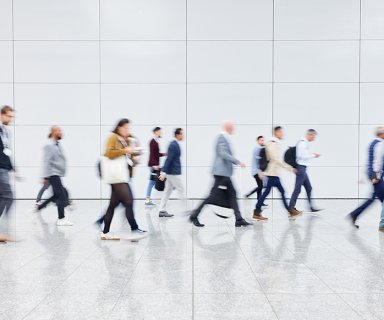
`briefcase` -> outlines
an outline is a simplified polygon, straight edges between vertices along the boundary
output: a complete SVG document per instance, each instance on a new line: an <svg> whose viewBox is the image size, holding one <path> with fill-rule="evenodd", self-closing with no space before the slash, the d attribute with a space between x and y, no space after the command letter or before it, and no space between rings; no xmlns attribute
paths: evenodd
<svg viewBox="0 0 384 320"><path fill-rule="evenodd" d="M230 197L226 186L222 186L218 185L220 186L214 187L212 188L210 194L210 201L206 204L209 204L225 208L231 208L230 203Z"/></svg>

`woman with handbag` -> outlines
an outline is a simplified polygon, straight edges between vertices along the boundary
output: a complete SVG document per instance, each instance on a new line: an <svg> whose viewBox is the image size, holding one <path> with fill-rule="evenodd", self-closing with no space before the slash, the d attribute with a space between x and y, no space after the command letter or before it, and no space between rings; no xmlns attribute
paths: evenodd
<svg viewBox="0 0 384 320"><path fill-rule="evenodd" d="M136 150L129 143L129 119L121 119L116 126L111 135L108 139L104 156L101 163L101 172L103 180L107 183L111 185L111 197L109 205L104 218L104 228L101 236L101 240L118 240L121 238L111 235L109 232L115 209L120 203L124 205L126 210L126 216L131 228L133 236L132 240L138 240L146 236L146 231L140 230L134 217L133 204L133 197L131 189L128 183L129 179L129 171L128 166L133 164L131 158L136 154Z"/></svg>

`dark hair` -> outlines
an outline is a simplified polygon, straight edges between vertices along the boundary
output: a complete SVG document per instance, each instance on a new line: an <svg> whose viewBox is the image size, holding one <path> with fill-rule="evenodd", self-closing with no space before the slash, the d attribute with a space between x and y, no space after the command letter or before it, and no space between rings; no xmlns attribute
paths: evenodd
<svg viewBox="0 0 384 320"><path fill-rule="evenodd" d="M126 118L124 118L120 120L119 121L116 126L112 132L116 134L118 134L118 130L119 128L124 126L125 125L130 123L130 120Z"/></svg>
<svg viewBox="0 0 384 320"><path fill-rule="evenodd" d="M307 134L313 134L317 135L318 134L316 130L314 129L308 129L307 132Z"/></svg>
<svg viewBox="0 0 384 320"><path fill-rule="evenodd" d="M265 137L263 136L258 136L257 139L257 141Z"/></svg>
<svg viewBox="0 0 384 320"><path fill-rule="evenodd" d="M162 129L160 127L156 127L153 129L153 133L157 132L158 131Z"/></svg>
<svg viewBox="0 0 384 320"><path fill-rule="evenodd" d="M184 130L181 128L176 128L174 133L175 137L180 134L182 134L180 133Z"/></svg>
<svg viewBox="0 0 384 320"><path fill-rule="evenodd" d="M276 126L274 129L275 134L277 131L284 129L280 126Z"/></svg>
<svg viewBox="0 0 384 320"><path fill-rule="evenodd" d="M3 115L9 113L7 112L12 112L14 111L13 108L7 105L6 105L2 107L1 110L1 114Z"/></svg>

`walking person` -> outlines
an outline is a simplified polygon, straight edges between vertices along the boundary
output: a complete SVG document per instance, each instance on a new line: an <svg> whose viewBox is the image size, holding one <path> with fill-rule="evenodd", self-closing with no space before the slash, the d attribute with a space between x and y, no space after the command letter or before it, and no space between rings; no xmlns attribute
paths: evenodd
<svg viewBox="0 0 384 320"><path fill-rule="evenodd" d="M373 188L373 192L370 198L357 208L348 215L351 222L356 228L360 228L359 227L356 222L360 215L373 203L376 198L379 198L382 202L381 190L383 182L384 160L384 126L376 127L376 137L370 144L368 149L368 153L367 174L368 178L372 184ZM384 220L382 226L384 229Z"/></svg>
<svg viewBox="0 0 384 320"><path fill-rule="evenodd" d="M160 168L160 157L166 156L166 153L161 153L160 150L159 143L161 136L161 127L157 127L153 129L153 133L154 137L152 139L149 144L149 151L150 149L149 155L148 166L150 169L150 176L147 189L146 195L145 206L153 206L156 204L151 201L151 193L158 175Z"/></svg>
<svg viewBox="0 0 384 320"><path fill-rule="evenodd" d="M44 148L43 165L43 177L45 177L46 183L52 186L53 192L53 196L42 203L37 205L32 211L37 212L45 208L49 203L54 202L56 203L58 214L57 226L73 226L73 223L65 218L65 209L68 200L67 193L62 183L61 178L65 176L67 167L66 158L60 143L63 137L62 129L58 126L52 126L51 131L49 135L50 141Z"/></svg>
<svg viewBox="0 0 384 320"><path fill-rule="evenodd" d="M215 196L217 188L226 188L226 195L229 199L229 207L234 210L234 214L236 219L235 226L239 227L251 225L242 216L238 205L236 191L231 180L231 177L233 173L233 166L238 164L241 168L245 168L245 164L234 157L231 145L231 137L234 131L234 125L232 121L226 121L223 125L223 130L219 135L216 142L215 151L215 157L212 172L215 180L209 196L204 200L198 208L193 211L190 217L190 221L197 227L204 227L204 224L201 224L198 217L205 205L210 204L214 204L216 200Z"/></svg>
<svg viewBox="0 0 384 320"><path fill-rule="evenodd" d="M165 181L165 188L162 197L159 210L159 217L173 217L174 215L167 212L167 204L171 195L175 188L181 198L184 199L184 188L182 180L181 171L181 152L180 143L184 138L184 133L182 128L177 128L174 133L175 138L169 145L167 153L167 158L161 171L159 178L161 181Z"/></svg>
<svg viewBox="0 0 384 320"><path fill-rule="evenodd" d="M11 208L13 203L14 197L12 189L10 183L10 179L9 172L14 170L11 159L11 154L12 154L10 142L10 136L7 127L11 122L14 116L14 110L9 106L2 106L0 113L1 120L0 129L0 218L4 213L8 217ZM5 234L0 236L0 242L5 242L11 240L10 236ZM5 231L8 233L8 230Z"/></svg>
<svg viewBox="0 0 384 320"><path fill-rule="evenodd" d="M130 176L128 165L132 163L131 159L136 153L136 149L130 146L129 119L121 119L118 123L107 141L106 148L104 155L108 159L113 160L122 159L124 172L122 172L122 177L118 178L125 182L114 183L110 183L111 187L111 196L108 208L103 218L104 226L101 236L101 240L120 240L118 236L113 236L110 232L110 227L114 215L115 209L119 204L123 204L125 208L125 212L127 220L130 225L133 236L132 240L138 240L146 236L146 231L140 229L135 219L133 207L133 197L131 189L128 182Z"/></svg>
<svg viewBox="0 0 384 320"><path fill-rule="evenodd" d="M283 129L280 125L274 128L274 135L273 137L266 147L266 154L268 162L267 168L264 174L267 178L267 182L266 187L260 198L258 199L253 215L253 220L265 220L266 218L262 216L262 205L274 186L278 189L281 195L283 204L289 213L289 217L293 218L301 214L301 212L294 210L289 210L288 208L288 204L285 197L285 191L281 183L279 176L280 172L280 168L284 168L294 173L297 171L293 167L282 161L281 150L281 143L280 143L284 136Z"/></svg>
<svg viewBox="0 0 384 320"><path fill-rule="evenodd" d="M256 181L257 187L244 196L248 198L256 192L257 194L257 199L259 199L262 193L263 187L263 183L264 177L262 172L260 168L259 162L261 158L260 155L261 150L265 148L265 140L263 136L259 136L257 139L257 144L255 148L254 149L252 159L252 175ZM268 205L264 203L263 206L268 206Z"/></svg>
<svg viewBox="0 0 384 320"><path fill-rule="evenodd" d="M314 207L312 197L312 186L309 178L307 173L307 169L310 160L321 156L317 153L311 153L309 150L309 143L316 140L317 134L315 129L310 129L306 132L306 136L299 141L296 146L296 176L295 187L290 200L289 207L289 211L292 212L298 211L296 208L296 203L302 187L304 186L309 204L310 208L310 212L315 213L321 210Z"/></svg>

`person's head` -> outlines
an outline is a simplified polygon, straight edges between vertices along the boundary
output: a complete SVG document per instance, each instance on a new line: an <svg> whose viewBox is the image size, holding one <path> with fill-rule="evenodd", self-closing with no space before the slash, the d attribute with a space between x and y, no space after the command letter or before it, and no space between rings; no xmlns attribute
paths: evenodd
<svg viewBox="0 0 384 320"><path fill-rule="evenodd" d="M129 119L124 118L122 119L121 120L120 119L115 128L112 132L125 138L127 138L129 135L129 123L130 123Z"/></svg>
<svg viewBox="0 0 384 320"><path fill-rule="evenodd" d="M274 128L274 136L279 139L283 139L284 134L283 132L283 128L280 126L278 126Z"/></svg>
<svg viewBox="0 0 384 320"><path fill-rule="evenodd" d="M376 128L376 133L377 137L382 138L380 139L384 139L384 126L380 126Z"/></svg>
<svg viewBox="0 0 384 320"><path fill-rule="evenodd" d="M48 137L57 141L62 139L63 135L62 130L59 126L52 126Z"/></svg>
<svg viewBox="0 0 384 320"><path fill-rule="evenodd" d="M9 125L11 122L14 116L14 111L12 107L8 106L3 106L1 109L1 120L2 124L7 125Z"/></svg>
<svg viewBox="0 0 384 320"><path fill-rule="evenodd" d="M175 129L174 135L176 140L178 141L182 141L184 137L183 134L183 130L182 128L179 128Z"/></svg>
<svg viewBox="0 0 384 320"><path fill-rule="evenodd" d="M153 130L154 135L158 138L161 138L161 128L159 127L155 127Z"/></svg>
<svg viewBox="0 0 384 320"><path fill-rule="evenodd" d="M258 145L263 146L264 146L265 142L264 136L259 136L258 135L257 140Z"/></svg>
<svg viewBox="0 0 384 320"><path fill-rule="evenodd" d="M306 133L306 139L310 142L314 141L316 139L317 135L318 134L316 130L312 129L308 129Z"/></svg>
<svg viewBox="0 0 384 320"><path fill-rule="evenodd" d="M229 120L226 120L223 124L223 130L229 134L230 135L232 135L234 131L234 125L233 121Z"/></svg>

